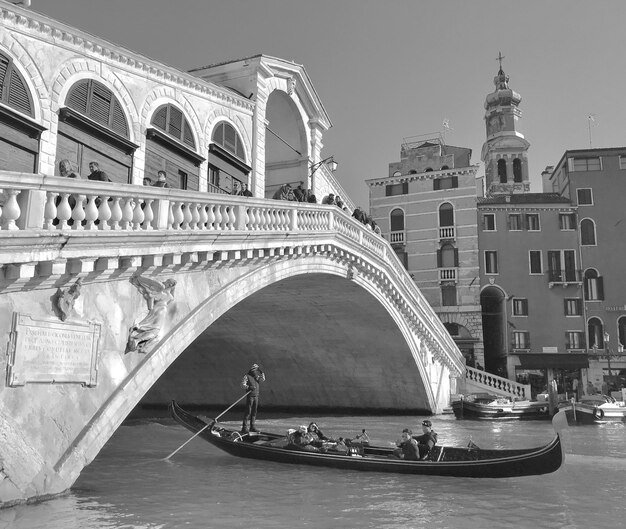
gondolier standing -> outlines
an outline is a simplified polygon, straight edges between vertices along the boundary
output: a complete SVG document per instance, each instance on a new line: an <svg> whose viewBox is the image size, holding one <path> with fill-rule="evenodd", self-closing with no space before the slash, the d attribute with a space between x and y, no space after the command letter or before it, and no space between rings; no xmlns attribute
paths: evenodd
<svg viewBox="0 0 626 529"><path fill-rule="evenodd" d="M265 381L265 375L258 364L254 363L249 370L244 376L242 382L242 386L247 392L246 408L242 426L241 433L245 434L249 432L256 432L258 431L255 426L255 422L258 406L260 382Z"/></svg>

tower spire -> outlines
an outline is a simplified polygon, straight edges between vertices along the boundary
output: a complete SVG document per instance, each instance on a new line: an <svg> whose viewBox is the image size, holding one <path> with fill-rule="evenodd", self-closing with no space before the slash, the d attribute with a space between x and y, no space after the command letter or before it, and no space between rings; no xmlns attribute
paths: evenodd
<svg viewBox="0 0 626 529"><path fill-rule="evenodd" d="M502 61L505 57L506 56L502 56L501 52L499 50L499 54L497 59L495 59L499 61L499 72L502 72Z"/></svg>

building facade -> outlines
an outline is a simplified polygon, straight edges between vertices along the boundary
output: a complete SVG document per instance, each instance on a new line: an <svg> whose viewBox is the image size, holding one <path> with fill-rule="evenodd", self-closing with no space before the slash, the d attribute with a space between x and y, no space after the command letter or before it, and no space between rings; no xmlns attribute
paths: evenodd
<svg viewBox="0 0 626 529"><path fill-rule="evenodd" d="M327 194L341 195L348 206L353 204L330 171L323 167L312 176L309 168L322 159L323 134L332 124L303 66L277 58L260 55L201 68L188 72L181 71L28 9L3 2L0 10L0 170L60 176L60 160L67 160L73 172L85 177L90 174L89 164L96 160L112 182L141 185L146 177L155 183L159 171L165 171L169 187L207 192L231 193L245 183L256 197L266 197L268 192L288 180L293 183L301 182L321 200Z"/></svg>
<svg viewBox="0 0 626 529"><path fill-rule="evenodd" d="M471 165L471 149L446 145L440 136L409 138L402 144L399 162L390 163L388 177L366 181L370 190L370 214L389 240L417 285L444 323L469 365L483 362L483 343L480 304L478 246L476 212L477 193L476 180L477 165Z"/></svg>
<svg viewBox="0 0 626 529"><path fill-rule="evenodd" d="M533 396L544 390L554 378L561 394L572 391L574 378L588 391L609 391L625 385L626 359L622 354L626 339L626 286L623 282L620 256L626 255L626 244L621 227L623 216L620 198L626 190L626 148L567 151L555 167L547 167L543 174L543 193L531 192L528 165L529 143L521 132L521 96L509 87L509 78L501 67L494 79L495 90L485 97L486 138L481 153L485 171L483 191L470 160L471 150L446 145L439 137L404 142L399 162L390 163L388 177L369 180L371 214L461 349L468 364L531 386Z"/></svg>

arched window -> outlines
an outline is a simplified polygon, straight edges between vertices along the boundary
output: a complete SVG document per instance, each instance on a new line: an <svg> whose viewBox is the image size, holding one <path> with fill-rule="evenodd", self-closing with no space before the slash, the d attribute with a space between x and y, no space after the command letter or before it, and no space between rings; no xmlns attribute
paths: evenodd
<svg viewBox="0 0 626 529"><path fill-rule="evenodd" d="M179 108L173 104L168 103L157 108L152 117L150 126L146 131L146 159L145 174L155 181L159 171L165 171L167 185L173 188L199 190L199 166L205 159L196 152L196 144L190 123Z"/></svg>
<svg viewBox="0 0 626 529"><path fill-rule="evenodd" d="M603 283L603 279L595 269L586 269L584 275L584 292L585 300L590 301L604 300Z"/></svg>
<svg viewBox="0 0 626 529"><path fill-rule="evenodd" d="M402 173L399 171L395 171L392 176L397 177L397 176L401 176Z"/></svg>
<svg viewBox="0 0 626 529"><path fill-rule="evenodd" d="M514 182L517 183L521 183L522 181L522 163L520 159L516 157L513 161L513 172Z"/></svg>
<svg viewBox="0 0 626 529"><path fill-rule="evenodd" d="M594 222L590 219L583 219L580 223L581 245L586 246L596 246L596 233L595 226Z"/></svg>
<svg viewBox="0 0 626 529"><path fill-rule="evenodd" d="M248 183L248 175L252 168L245 163L245 149L240 136L233 126L227 122L219 122L212 133L212 142L209 147L209 169L208 192L231 193L237 188L239 184Z"/></svg>
<svg viewBox="0 0 626 529"><path fill-rule="evenodd" d="M155 113L151 121L152 125L162 131L191 148L195 150L196 146L191 127L188 121L183 114L181 110L171 104L167 104L159 108Z"/></svg>
<svg viewBox="0 0 626 529"><path fill-rule="evenodd" d="M238 133L232 125L226 122L221 122L215 129L212 135L212 141L223 148L230 153L236 156L243 161L245 161L245 154L243 145Z"/></svg>
<svg viewBox="0 0 626 529"><path fill-rule="evenodd" d="M452 204L448 203L443 203L439 208L439 227L447 227L454 226L454 210Z"/></svg>
<svg viewBox="0 0 626 529"><path fill-rule="evenodd" d="M603 349L605 345L604 343L603 328L603 324L599 318L594 317L589 319L588 324L588 329L589 347L592 348L595 346L599 349Z"/></svg>
<svg viewBox="0 0 626 529"><path fill-rule="evenodd" d="M408 174L417 174L417 171L415 169L411 169Z"/></svg>
<svg viewBox="0 0 626 529"><path fill-rule="evenodd" d="M439 251L440 253L440 257L438 265L439 268L452 268L458 266L458 253L457 249L450 244L444 244Z"/></svg>
<svg viewBox="0 0 626 529"><path fill-rule="evenodd" d="M507 183L507 172L506 161L503 159L499 159L497 163L497 167L499 182L502 183Z"/></svg>
<svg viewBox="0 0 626 529"><path fill-rule="evenodd" d="M34 117L34 110L32 98L25 81L10 57L0 53L0 170L24 172L37 172L38 168L39 138L44 128L30 119Z"/></svg>
<svg viewBox="0 0 626 529"><path fill-rule="evenodd" d="M33 105L31 96L25 81L9 57L0 52L0 102L18 111L31 117L34 117Z"/></svg>
<svg viewBox="0 0 626 529"><path fill-rule="evenodd" d="M391 232L400 231L404 231L404 212L400 209L394 209L390 214L390 228Z"/></svg>
<svg viewBox="0 0 626 529"><path fill-rule="evenodd" d="M85 178L89 175L89 162L94 161L98 162L100 170L105 172L113 182L130 183L134 152L137 146L129 141L129 126L121 104L115 95L104 84L92 79L83 79L75 83L70 89L65 100L65 107L60 108L57 144L57 167L60 160L67 159L76 164L81 175Z"/></svg>
<svg viewBox="0 0 626 529"><path fill-rule="evenodd" d="M441 168L441 170L448 170L449 168L449 166L447 165L443 165Z"/></svg>
<svg viewBox="0 0 626 529"><path fill-rule="evenodd" d="M427 167L424 172L432 172L433 170L433 168L429 167Z"/></svg>

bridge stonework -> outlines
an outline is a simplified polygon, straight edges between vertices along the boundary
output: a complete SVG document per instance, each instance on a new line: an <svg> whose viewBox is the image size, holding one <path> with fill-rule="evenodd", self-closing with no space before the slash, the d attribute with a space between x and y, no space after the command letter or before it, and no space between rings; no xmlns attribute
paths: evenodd
<svg viewBox="0 0 626 529"><path fill-rule="evenodd" d="M262 361L268 374L262 406L441 411L448 404L456 379L464 374L463 358L435 313L422 296L385 240L335 207L47 177L0 172L0 186L6 198L0 212L0 339L8 348L2 366L8 376L0 385L0 499L5 505L67 490L139 402L164 403L169 398L213 406L228 405L242 393L238 383L251 362ZM90 324L97 327L95 358L86 379L53 380L48 351L41 351L42 363L33 369L44 378L17 382L21 358L19 317L61 329ZM140 277L161 285L169 278L177 282L157 339L146 351L126 351L130 328L149 313L149 305L132 279ZM70 291L80 283L63 317L57 297ZM32 346L48 347L51 343L32 338Z"/></svg>

